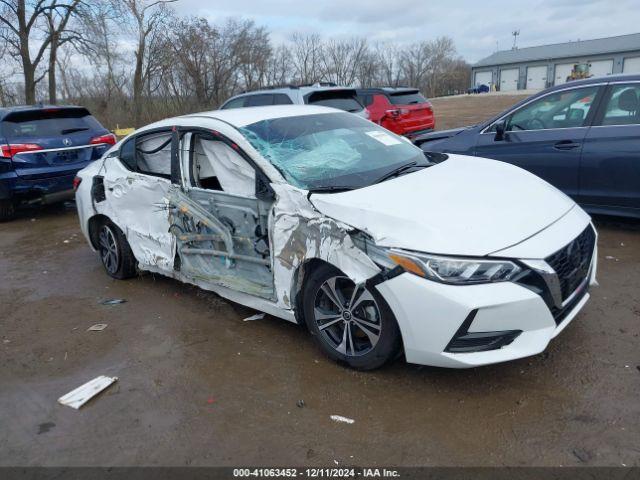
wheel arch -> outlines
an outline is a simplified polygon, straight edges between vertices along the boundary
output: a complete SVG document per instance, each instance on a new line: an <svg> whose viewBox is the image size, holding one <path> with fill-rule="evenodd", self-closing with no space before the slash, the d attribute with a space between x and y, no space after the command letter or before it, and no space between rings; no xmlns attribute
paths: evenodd
<svg viewBox="0 0 640 480"><path fill-rule="evenodd" d="M98 250L98 234L99 228L103 223L108 222L113 222L109 217L103 214L96 214L89 218L87 222L87 229L88 235L91 245L94 250Z"/></svg>
<svg viewBox="0 0 640 480"><path fill-rule="evenodd" d="M292 275L290 290L290 301L293 308L296 321L298 324L306 327L306 323L304 318L303 297L304 286L306 279L311 272L322 265L327 265L341 272L339 268L324 259L317 257L305 259L305 261L297 266Z"/></svg>

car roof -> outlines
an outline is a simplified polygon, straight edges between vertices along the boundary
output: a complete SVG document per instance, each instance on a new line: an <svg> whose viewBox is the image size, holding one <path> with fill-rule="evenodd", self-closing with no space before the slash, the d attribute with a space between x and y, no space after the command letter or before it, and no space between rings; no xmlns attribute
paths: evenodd
<svg viewBox="0 0 640 480"><path fill-rule="evenodd" d="M379 92L391 94L411 93L415 93L419 92L419 88L403 87L370 87L368 88L357 89L358 92L375 93Z"/></svg>
<svg viewBox="0 0 640 480"><path fill-rule="evenodd" d="M552 87L543 92L547 92L575 86L596 84L605 83L631 81L640 81L640 74L616 74L604 76L587 78L588 79L576 80L572 81Z"/></svg>
<svg viewBox="0 0 640 480"><path fill-rule="evenodd" d="M341 110L329 107L309 105L297 105L282 105L251 107L221 110L216 110L197 113L166 119L144 127L144 130L165 126L172 125L175 119L195 119L199 118L204 119L218 120L229 124L236 128L240 128L260 121L272 119L317 114L340 113L347 113Z"/></svg>
<svg viewBox="0 0 640 480"><path fill-rule="evenodd" d="M86 107L79 106L73 105L59 105L41 104L36 105L21 105L17 106L5 107L0 108L0 120L4 119L8 115L15 112L22 112L31 111L59 109L86 109Z"/></svg>
<svg viewBox="0 0 640 480"><path fill-rule="evenodd" d="M526 104L555 91L560 91L581 86L598 85L607 83L626 82L631 82L640 81L640 74L616 74L571 81L542 90L539 92L527 97L508 108L482 122L477 125L484 128L502 117Z"/></svg>
<svg viewBox="0 0 640 480"><path fill-rule="evenodd" d="M237 98L259 94L268 94L281 93L300 92L303 96L309 93L316 92L338 90L338 91L343 90L355 91L356 89L351 87L311 85L309 86L288 86L271 88L267 88L241 93L230 98Z"/></svg>

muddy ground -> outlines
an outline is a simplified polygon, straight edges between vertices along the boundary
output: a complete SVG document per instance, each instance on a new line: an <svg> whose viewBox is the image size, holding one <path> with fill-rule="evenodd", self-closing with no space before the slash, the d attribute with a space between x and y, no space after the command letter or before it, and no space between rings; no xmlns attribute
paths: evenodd
<svg viewBox="0 0 640 480"><path fill-rule="evenodd" d="M24 211L18 219L0 227L0 465L336 465L585 465L640 465L640 222L599 218L599 281L586 308L543 354L515 362L470 370L450 370L409 365L400 360L381 370L366 374L348 370L324 358L301 327L273 318L243 322L253 312L209 293L159 276L147 275L128 281L110 280L80 234L73 206ZM477 97L434 101L440 127L474 123L518 98ZM77 411L56 403L57 398L102 373L119 377L118 383ZM329 418L333 413L354 419L354 424L336 423ZM123 305L105 306L100 301L113 298L127 299ZM86 329L97 322L109 324L101 333Z"/></svg>

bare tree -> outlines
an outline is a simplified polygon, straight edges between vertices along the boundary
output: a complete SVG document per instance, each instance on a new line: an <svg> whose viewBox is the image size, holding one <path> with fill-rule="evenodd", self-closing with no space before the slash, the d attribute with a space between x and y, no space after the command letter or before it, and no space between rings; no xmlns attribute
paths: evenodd
<svg viewBox="0 0 640 480"><path fill-rule="evenodd" d="M36 100L36 84L43 79L46 74L46 70L36 77L38 68L51 41L51 37L47 35L40 39L34 38L38 26L43 23L46 11L53 8L50 3L43 0L33 0L29 2L22 0L0 0L0 23L3 27L0 31L0 36L9 48L9 52L12 57L20 62L24 79L24 95L26 104L33 104ZM35 56L32 56L32 43L37 43L39 40L40 44L35 51Z"/></svg>
<svg viewBox="0 0 640 480"><path fill-rule="evenodd" d="M322 64L323 50L323 45L321 37L317 34L303 35L296 32L291 39L291 52L292 56L291 60L294 70L295 79L301 83L312 83L322 80L324 73Z"/></svg>
<svg viewBox="0 0 640 480"><path fill-rule="evenodd" d="M99 79L99 83L103 83L105 97L108 103L115 94L123 95L127 78L123 52L118 47L118 38L117 34L119 14L118 9L114 8L112 3L106 2L95 2L88 7L85 5L80 12L79 21L80 36L85 40L77 46L80 53L94 69L94 76Z"/></svg>
<svg viewBox="0 0 640 480"><path fill-rule="evenodd" d="M268 31L263 27L256 27L254 21L244 21L237 24L234 42L234 54L237 58L240 77L239 80L243 84L244 88L249 90L265 86L269 60L272 54Z"/></svg>
<svg viewBox="0 0 640 480"><path fill-rule="evenodd" d="M365 38L353 38L349 40L329 40L324 46L322 60L324 67L324 79L328 80L340 85L350 86L354 84L358 75L360 66L367 57L368 51L368 45Z"/></svg>
<svg viewBox="0 0 640 480"><path fill-rule="evenodd" d="M58 0L54 0L48 9L44 10L47 26L47 33L49 40L48 86L49 92L49 101L52 105L57 103L56 70L58 52L59 48L67 42L78 41L82 38L77 32L72 32L68 30L69 21L78 8L81 0L73 0L67 3L58 3Z"/></svg>
<svg viewBox="0 0 640 480"><path fill-rule="evenodd" d="M168 3L172 3L177 0L114 0L114 6L119 9L122 14L121 18L129 28L129 32L136 38L135 63L133 78L133 117L134 127L141 126L142 103L143 89L150 90L152 72L158 65L157 61L150 52L157 43L160 30L168 21L171 14L170 10L166 7Z"/></svg>

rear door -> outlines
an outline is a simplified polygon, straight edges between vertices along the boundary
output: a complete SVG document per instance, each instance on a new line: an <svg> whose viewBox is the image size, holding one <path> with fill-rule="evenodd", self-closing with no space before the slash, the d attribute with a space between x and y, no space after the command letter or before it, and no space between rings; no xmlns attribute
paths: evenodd
<svg viewBox="0 0 640 480"><path fill-rule="evenodd" d="M267 299L275 299L268 232L268 214L273 201L269 191L268 181L247 155L234 143L223 135L206 130L182 127L174 134L178 152L173 160L179 162L181 175L180 185L174 185L169 196L171 207L170 230L176 239L179 262L175 267L184 275L195 282L213 283L238 291Z"/></svg>
<svg viewBox="0 0 640 480"><path fill-rule="evenodd" d="M611 84L608 88L595 121L586 137L582 154L579 203L595 206L631 209L640 209L640 82Z"/></svg>
<svg viewBox="0 0 640 480"><path fill-rule="evenodd" d="M2 148L6 156L11 156L13 167L18 175L25 178L34 179L70 175L83 168L90 162L99 158L115 140L103 126L84 108L79 107L67 108L51 108L16 111L7 115L2 122L2 136L6 142ZM96 143L100 138L109 140L109 144L102 141Z"/></svg>
<svg viewBox="0 0 640 480"><path fill-rule="evenodd" d="M574 198L578 197L580 159L583 143L593 116L601 86L587 86L554 92L538 98L501 118L505 123L506 132L503 139L496 136L496 122L482 132L478 137L476 148L476 155L512 163L537 175Z"/></svg>
<svg viewBox="0 0 640 480"><path fill-rule="evenodd" d="M102 178L107 205L111 208L111 212L105 212L124 232L135 256L144 269L168 272L173 269L175 241L169 230L169 220L168 195L171 184L171 128L164 128L145 132L130 138L120 146L118 158L107 159Z"/></svg>

